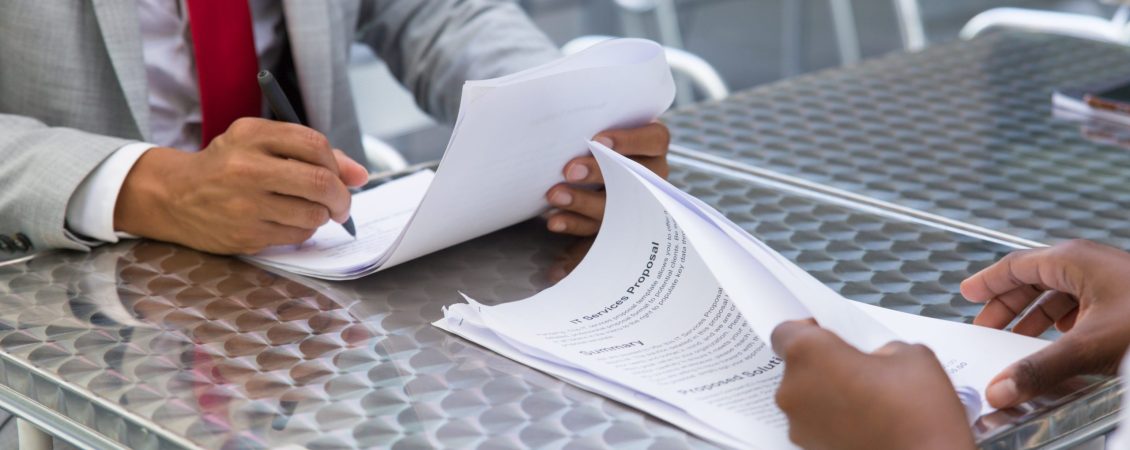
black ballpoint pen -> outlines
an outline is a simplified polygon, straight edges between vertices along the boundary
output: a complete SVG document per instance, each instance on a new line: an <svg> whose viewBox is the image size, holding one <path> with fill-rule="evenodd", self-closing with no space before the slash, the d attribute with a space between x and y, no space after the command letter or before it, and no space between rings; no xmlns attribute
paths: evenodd
<svg viewBox="0 0 1130 450"><path fill-rule="evenodd" d="M297 124L301 123L295 111L275 78L271 72L267 70L263 70L258 73L258 82L262 92L272 110L277 118L283 121ZM356 238L356 231L354 223L351 216L341 225L352 237Z"/></svg>

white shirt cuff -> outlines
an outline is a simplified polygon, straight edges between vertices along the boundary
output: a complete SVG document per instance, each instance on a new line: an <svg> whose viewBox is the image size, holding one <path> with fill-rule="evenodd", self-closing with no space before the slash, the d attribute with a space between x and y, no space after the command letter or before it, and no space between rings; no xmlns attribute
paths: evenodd
<svg viewBox="0 0 1130 450"><path fill-rule="evenodd" d="M102 242L115 243L121 238L133 237L125 233L116 233L114 227L114 212L118 196L126 177L139 158L147 151L157 146L149 143L134 143L123 146L106 159L83 181L72 195L67 205L66 218L67 228L73 232Z"/></svg>

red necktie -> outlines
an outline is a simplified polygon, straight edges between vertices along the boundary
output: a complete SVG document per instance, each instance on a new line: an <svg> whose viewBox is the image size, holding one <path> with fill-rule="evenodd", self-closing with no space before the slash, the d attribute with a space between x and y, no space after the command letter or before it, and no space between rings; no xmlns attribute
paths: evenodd
<svg viewBox="0 0 1130 450"><path fill-rule="evenodd" d="M261 113L261 97L256 78L259 69L252 28L252 20L247 0L188 0L187 4L198 78L202 116L201 148L206 147L212 139L225 131L233 121L241 117L259 117Z"/></svg>

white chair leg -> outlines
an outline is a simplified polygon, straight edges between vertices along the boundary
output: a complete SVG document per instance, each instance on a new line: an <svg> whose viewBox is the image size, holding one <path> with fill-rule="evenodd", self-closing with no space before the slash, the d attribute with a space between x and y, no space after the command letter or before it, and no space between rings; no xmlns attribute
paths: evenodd
<svg viewBox="0 0 1130 450"><path fill-rule="evenodd" d="M34 425L27 421L16 417L17 423L17 427L18 445L20 450L52 450L52 437Z"/></svg>
<svg viewBox="0 0 1130 450"><path fill-rule="evenodd" d="M684 48L683 37L679 23L678 14L674 0L654 0L655 6L655 12L660 39L665 46L681 49Z"/></svg>
<svg viewBox="0 0 1130 450"><path fill-rule="evenodd" d="M645 27L641 13L621 7L618 11L619 22L623 36L632 37L646 37Z"/></svg>
<svg viewBox="0 0 1130 450"><path fill-rule="evenodd" d="M893 0L894 7L897 15L900 32L903 41L904 49L908 51L918 51L924 49L927 43L923 21L920 10L918 0Z"/></svg>
<svg viewBox="0 0 1130 450"><path fill-rule="evenodd" d="M803 72L804 49L807 36L803 14L804 0L782 0L781 29L782 33L781 40L782 44L781 55L781 77L786 78Z"/></svg>
<svg viewBox="0 0 1130 450"><path fill-rule="evenodd" d="M654 12L660 41L665 47L677 49L685 48L676 6L674 0L654 0ZM692 83L681 76L676 76L675 82L677 87L676 96L676 104L681 105L689 104L694 102Z"/></svg>
<svg viewBox="0 0 1130 450"><path fill-rule="evenodd" d="M829 5L832 15L833 26L837 42L841 65L850 65L860 62L861 56L860 43L853 12L851 0L829 0Z"/></svg>

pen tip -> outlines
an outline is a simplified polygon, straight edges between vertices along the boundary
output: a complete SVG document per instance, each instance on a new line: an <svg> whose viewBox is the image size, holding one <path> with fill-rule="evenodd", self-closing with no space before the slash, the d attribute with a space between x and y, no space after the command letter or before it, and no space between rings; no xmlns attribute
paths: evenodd
<svg viewBox="0 0 1130 450"><path fill-rule="evenodd" d="M350 217L342 224L343 228L354 238L356 238L356 229L352 217Z"/></svg>

